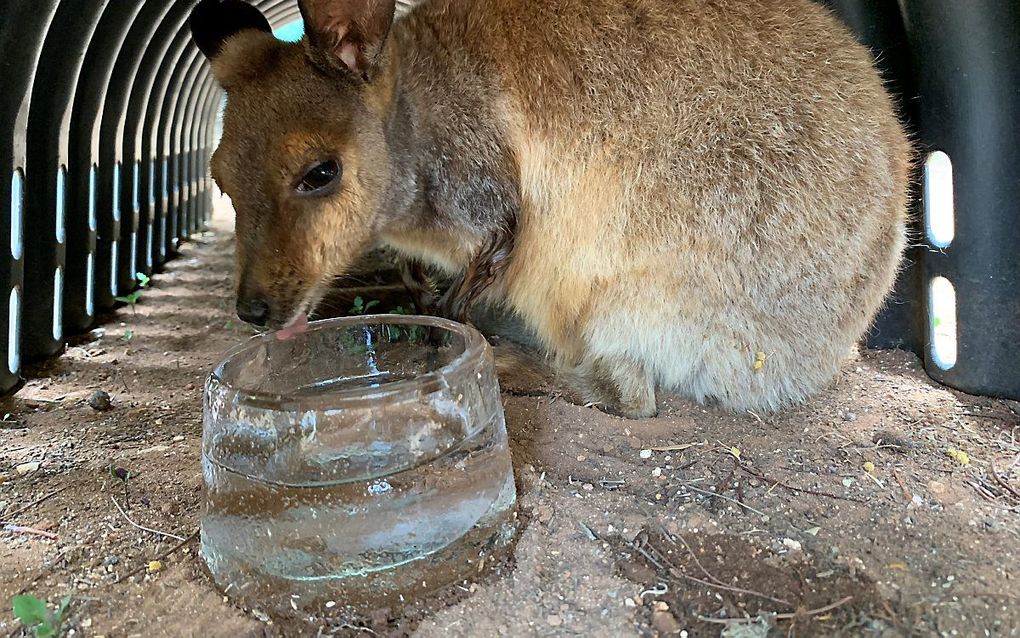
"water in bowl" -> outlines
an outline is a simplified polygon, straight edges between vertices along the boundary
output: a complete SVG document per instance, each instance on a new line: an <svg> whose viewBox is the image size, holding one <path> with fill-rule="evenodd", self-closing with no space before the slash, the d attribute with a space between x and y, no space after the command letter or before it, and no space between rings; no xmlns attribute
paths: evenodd
<svg viewBox="0 0 1020 638"><path fill-rule="evenodd" d="M316 609L330 602L356 609L402 602L481 571L488 558L501 555L513 536L515 492L505 425L491 363L486 357L456 373L430 378L421 371L445 370L463 344L448 353L423 343L397 342L357 351L360 368L313 370L271 401L240 402L223 388L229 367L208 384L203 460L206 495L201 552L213 577L226 593L245 604L275 611ZM355 396L338 409L327 399L338 392L393 388L396 380L411 382L387 398ZM268 341L236 370L249 375L279 356L281 345Z"/></svg>

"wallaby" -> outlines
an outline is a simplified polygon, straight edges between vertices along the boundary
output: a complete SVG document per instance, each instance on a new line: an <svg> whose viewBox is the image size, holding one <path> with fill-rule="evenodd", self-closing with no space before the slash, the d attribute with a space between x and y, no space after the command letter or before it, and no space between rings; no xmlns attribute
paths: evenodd
<svg viewBox="0 0 1020 638"><path fill-rule="evenodd" d="M635 418L655 415L657 389L737 410L774 410L799 401L830 382L872 321L893 283L905 241L910 146L869 54L828 11L810 0L429 0L395 18L395 0L300 0L306 35L298 45L276 40L259 10L238 0L203 0L191 16L192 33L228 96L222 140L212 159L212 176L236 207L238 315L251 323L279 328L307 318L336 277L367 251L381 245L457 278L443 309L462 319L475 301L501 304L527 324L580 395L614 414Z"/></svg>

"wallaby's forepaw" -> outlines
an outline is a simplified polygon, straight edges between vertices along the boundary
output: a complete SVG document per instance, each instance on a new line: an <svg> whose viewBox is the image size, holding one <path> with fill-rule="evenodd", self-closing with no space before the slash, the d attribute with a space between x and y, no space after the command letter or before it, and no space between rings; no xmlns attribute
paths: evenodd
<svg viewBox="0 0 1020 638"><path fill-rule="evenodd" d="M657 415L657 407L654 381L641 364L625 358L599 357L588 364L582 365L578 371L582 392L591 403L607 413L626 418L635 419L653 417Z"/></svg>

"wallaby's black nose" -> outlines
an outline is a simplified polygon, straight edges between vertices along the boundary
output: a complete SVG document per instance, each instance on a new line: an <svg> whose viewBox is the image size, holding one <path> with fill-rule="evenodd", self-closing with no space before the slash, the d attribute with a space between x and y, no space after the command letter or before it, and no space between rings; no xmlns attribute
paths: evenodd
<svg viewBox="0 0 1020 638"><path fill-rule="evenodd" d="M253 325L262 327L267 324L269 316L269 306L267 302L261 299L256 298L254 299L238 299L236 307L238 317L242 320Z"/></svg>

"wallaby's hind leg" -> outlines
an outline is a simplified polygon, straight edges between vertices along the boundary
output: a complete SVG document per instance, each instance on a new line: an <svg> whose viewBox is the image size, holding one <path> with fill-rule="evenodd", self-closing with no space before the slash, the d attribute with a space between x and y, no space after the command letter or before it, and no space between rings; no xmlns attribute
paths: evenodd
<svg viewBox="0 0 1020 638"><path fill-rule="evenodd" d="M632 419L654 417L657 413L655 387L654 380L642 364L630 358L604 355L594 357L575 368L570 375L578 390L585 399L608 413Z"/></svg>

